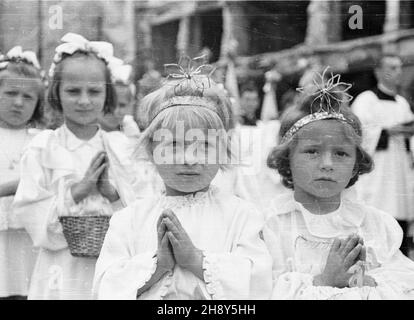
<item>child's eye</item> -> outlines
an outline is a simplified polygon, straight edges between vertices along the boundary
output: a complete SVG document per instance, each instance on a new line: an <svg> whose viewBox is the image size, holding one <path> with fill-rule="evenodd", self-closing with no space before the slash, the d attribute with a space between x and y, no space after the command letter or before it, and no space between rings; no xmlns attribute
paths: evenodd
<svg viewBox="0 0 414 320"><path fill-rule="evenodd" d="M5 91L5 94L9 96L16 96L17 95L17 91Z"/></svg>
<svg viewBox="0 0 414 320"><path fill-rule="evenodd" d="M34 97L30 95L25 95L23 96L25 100L29 100L30 101L34 99Z"/></svg>
<svg viewBox="0 0 414 320"><path fill-rule="evenodd" d="M348 153L343 151L338 151L337 150L336 155L340 157L344 157L348 156Z"/></svg>
<svg viewBox="0 0 414 320"><path fill-rule="evenodd" d="M318 151L315 149L306 149L305 148L304 153L313 155L317 154Z"/></svg>
<svg viewBox="0 0 414 320"><path fill-rule="evenodd" d="M96 95L100 94L102 90L98 89L91 89L89 92L91 93L89 94Z"/></svg>
<svg viewBox="0 0 414 320"><path fill-rule="evenodd" d="M69 88L65 90L67 93L72 94L77 94L81 91L79 89L73 88Z"/></svg>

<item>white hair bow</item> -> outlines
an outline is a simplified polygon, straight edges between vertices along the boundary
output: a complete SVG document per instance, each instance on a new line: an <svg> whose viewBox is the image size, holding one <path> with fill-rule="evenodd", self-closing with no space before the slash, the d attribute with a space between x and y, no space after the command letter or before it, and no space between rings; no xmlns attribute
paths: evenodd
<svg viewBox="0 0 414 320"><path fill-rule="evenodd" d="M0 55L0 69L4 69L8 64L11 61L22 61L32 65L39 70L41 70L41 68L35 52L28 50L27 51L23 51L21 46L16 46L12 48L12 49L8 51L6 55Z"/></svg>
<svg viewBox="0 0 414 320"><path fill-rule="evenodd" d="M123 60L119 59L120 58L113 57L109 63L108 66L110 70L113 84L114 83L120 83L129 87L129 89L132 95L135 96L136 92L136 88L131 79L133 69L131 65L126 64L125 65Z"/></svg>
<svg viewBox="0 0 414 320"><path fill-rule="evenodd" d="M120 82L126 85L130 83L132 71L132 66L127 64L123 64L124 63L120 59L116 59L122 62L122 65L117 61L114 63L112 60L108 66L110 69L112 77L113 82Z"/></svg>
<svg viewBox="0 0 414 320"><path fill-rule="evenodd" d="M68 33L61 38L61 41L65 43L63 43L56 47L52 65L49 70L49 76L52 77L57 63L59 63L62 59L63 54L72 55L76 52L91 52L95 54L99 58L105 61L107 65L113 58L113 46L111 43L103 41L89 41L81 35L73 33Z"/></svg>

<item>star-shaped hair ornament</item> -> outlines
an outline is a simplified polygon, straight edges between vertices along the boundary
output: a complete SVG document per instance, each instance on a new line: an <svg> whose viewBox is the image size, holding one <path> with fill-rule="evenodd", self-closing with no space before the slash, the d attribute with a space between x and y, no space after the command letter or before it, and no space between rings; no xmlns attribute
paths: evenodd
<svg viewBox="0 0 414 320"><path fill-rule="evenodd" d="M306 95L315 96L315 97L312 103L312 107L314 102L319 100L319 108L316 112L329 112L336 113L335 108L332 106L335 101L340 104L347 102L349 102L354 98L347 92L352 86L352 84L340 81L340 75L331 73L330 79L325 76L329 68L328 65L324 70L322 74L315 72L317 77L312 79L313 84L304 86L296 89L301 93ZM324 106L324 100L326 103Z"/></svg>
<svg viewBox="0 0 414 320"><path fill-rule="evenodd" d="M198 89L203 93L204 89L212 87L211 86L210 76L214 73L215 69L212 65L203 63L206 61L206 55L199 56L194 58L185 55L180 57L178 64L164 64L165 71L167 75L167 79L172 79L181 80L175 86L176 88L180 86L185 82L190 81L194 83L197 89ZM207 80L208 87L206 85L204 79L208 79Z"/></svg>

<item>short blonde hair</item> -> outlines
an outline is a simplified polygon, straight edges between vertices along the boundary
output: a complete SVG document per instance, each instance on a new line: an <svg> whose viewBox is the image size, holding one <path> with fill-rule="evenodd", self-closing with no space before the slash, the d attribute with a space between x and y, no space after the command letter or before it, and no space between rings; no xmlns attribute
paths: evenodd
<svg viewBox="0 0 414 320"><path fill-rule="evenodd" d="M183 121L192 128L196 128L201 126L207 129L213 129L226 132L226 137L220 136L221 142L226 145L228 161L232 156L230 145L227 140L229 130L234 128L234 121L231 107L231 103L225 91L218 86L211 80L206 77L200 77L197 82L191 79L173 80L167 80L162 87L144 97L141 102L140 106L145 117L143 121L146 128L140 137L136 154L144 150L151 159L153 136L158 129L165 128L173 129L179 119ZM165 102L174 97L198 97L204 99L214 106L214 110L202 106L178 105L167 108L161 108L161 105L165 105ZM223 169L228 166L220 164Z"/></svg>

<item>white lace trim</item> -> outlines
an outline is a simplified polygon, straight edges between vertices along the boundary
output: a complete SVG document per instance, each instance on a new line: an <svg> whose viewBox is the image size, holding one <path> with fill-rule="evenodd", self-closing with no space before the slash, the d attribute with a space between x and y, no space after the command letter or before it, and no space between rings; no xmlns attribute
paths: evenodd
<svg viewBox="0 0 414 320"><path fill-rule="evenodd" d="M160 290L159 300L163 300L165 296L168 292L168 290L172 283L173 279L172 280L173 274L173 272L169 270L168 274L163 277L162 282L162 286Z"/></svg>
<svg viewBox="0 0 414 320"><path fill-rule="evenodd" d="M212 196L217 192L218 192L218 188L214 186L210 186L209 191L202 192L198 192L194 194L189 194L182 196L170 196L162 195L160 200L160 204L163 209L167 209L168 208L172 209L189 208L195 206L201 206L205 204L208 198Z"/></svg>
<svg viewBox="0 0 414 320"><path fill-rule="evenodd" d="M145 285L151 278L154 273L155 273L157 265L157 258L155 257L153 258L152 259L152 264L150 272L147 275L142 282L138 284L137 289L138 287L137 291Z"/></svg>
<svg viewBox="0 0 414 320"><path fill-rule="evenodd" d="M207 253L203 251L203 266L204 273L203 273L207 291L212 297L215 300L221 300L225 299L224 291L219 279L220 270L217 256L213 254Z"/></svg>

